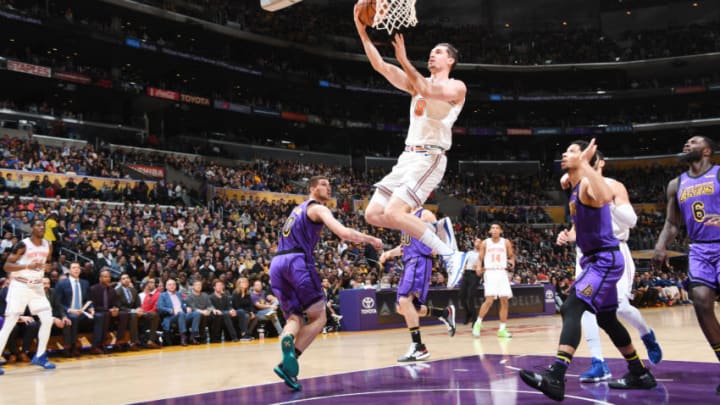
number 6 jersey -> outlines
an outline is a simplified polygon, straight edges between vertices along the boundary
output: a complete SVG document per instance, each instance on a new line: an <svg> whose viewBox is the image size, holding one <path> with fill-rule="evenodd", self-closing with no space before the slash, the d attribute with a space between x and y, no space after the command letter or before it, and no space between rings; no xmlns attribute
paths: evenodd
<svg viewBox="0 0 720 405"><path fill-rule="evenodd" d="M720 188L720 182L718 178L720 166L713 165L708 171L697 177L691 177L686 171L680 175L677 196L677 202L684 219L689 237L692 242L715 242L720 241L720 227L714 226L705 226L705 216L713 214L720 215L720 196L718 192Z"/></svg>

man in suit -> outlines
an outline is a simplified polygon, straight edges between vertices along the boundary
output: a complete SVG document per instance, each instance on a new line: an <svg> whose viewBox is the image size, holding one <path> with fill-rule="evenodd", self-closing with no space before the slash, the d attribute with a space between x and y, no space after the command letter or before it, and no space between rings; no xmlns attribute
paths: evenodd
<svg viewBox="0 0 720 405"><path fill-rule="evenodd" d="M130 352L139 350L140 340L138 324L141 318L150 319L151 325L153 322L152 318L154 318L155 327L153 331L157 329L157 312L144 312L137 292L133 286L132 281L127 273L122 273L120 277L120 282L115 290L117 297L117 304L121 314L127 314L130 333L130 340L128 344ZM151 340L148 340L146 344L147 348L157 348L159 346Z"/></svg>
<svg viewBox="0 0 720 405"><path fill-rule="evenodd" d="M118 320L117 336L118 340L123 340L127 329L128 317L127 313L120 313L117 301L117 296L111 282L111 274L109 269L106 267L101 270L99 277L99 282L91 287L89 291L90 298L94 304L95 312L93 332L93 338L91 354L104 354L103 342L110 325L110 321Z"/></svg>
<svg viewBox="0 0 720 405"><path fill-rule="evenodd" d="M169 336L172 324L177 323L180 334L180 342L182 346L187 346L187 334L186 303L182 296L177 290L177 282L173 279L166 280L165 291L159 297L157 305L157 310L162 318L162 326L166 336Z"/></svg>
<svg viewBox="0 0 720 405"><path fill-rule="evenodd" d="M77 345L77 340L79 329L81 323L87 324L91 321L87 316L83 314L83 308L89 301L89 294L88 296L89 285L88 281L80 278L81 268L79 262L72 262L70 268L67 279L58 282L55 290L56 300L66 313L71 322L70 328L64 328L63 333L63 344L66 355L71 355L76 357L80 355L80 349ZM91 302L86 310L90 316L94 316L94 309Z"/></svg>
<svg viewBox="0 0 720 405"><path fill-rule="evenodd" d="M51 305L52 310L53 322L54 327L64 332L65 329L70 327L72 322L68 317L66 312L62 306L57 302L56 297L55 290L51 286L51 279L45 276L42 280L46 296Z"/></svg>

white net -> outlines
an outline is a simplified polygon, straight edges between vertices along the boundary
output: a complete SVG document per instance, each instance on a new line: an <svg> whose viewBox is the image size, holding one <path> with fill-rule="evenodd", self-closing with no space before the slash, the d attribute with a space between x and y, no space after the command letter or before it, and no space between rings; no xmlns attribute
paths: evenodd
<svg viewBox="0 0 720 405"><path fill-rule="evenodd" d="M415 26L417 22L415 6L416 0L376 0L376 12L374 17L373 28L380 30L385 29L390 35L395 30L411 26Z"/></svg>

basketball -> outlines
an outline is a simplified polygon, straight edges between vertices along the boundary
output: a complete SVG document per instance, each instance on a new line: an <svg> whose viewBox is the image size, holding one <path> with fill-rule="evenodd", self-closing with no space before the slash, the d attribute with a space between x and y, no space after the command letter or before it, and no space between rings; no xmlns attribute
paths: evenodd
<svg viewBox="0 0 720 405"><path fill-rule="evenodd" d="M361 23L368 26L372 26L373 24L376 11L376 0L359 0L357 4L358 4L360 8L359 19Z"/></svg>

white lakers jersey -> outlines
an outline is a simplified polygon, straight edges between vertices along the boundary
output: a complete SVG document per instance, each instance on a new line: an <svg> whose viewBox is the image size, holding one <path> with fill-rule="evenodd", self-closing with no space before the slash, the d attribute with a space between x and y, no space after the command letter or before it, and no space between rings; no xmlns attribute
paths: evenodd
<svg viewBox="0 0 720 405"><path fill-rule="evenodd" d="M431 145L440 147L446 150L450 149L452 142L452 127L460 113L464 104L464 100L456 104L446 101L425 98L418 94L413 97L410 107L410 123L406 140L406 145L417 146Z"/></svg>
<svg viewBox="0 0 720 405"><path fill-rule="evenodd" d="M35 245L29 237L22 240L25 246L25 253L20 257L16 263L20 265L29 265L39 263L45 264L50 253L49 242L43 238L41 245ZM22 277L28 280L39 280L43 278L45 272L33 270L23 270L14 272L15 275Z"/></svg>
<svg viewBox="0 0 720 405"><path fill-rule="evenodd" d="M483 261L485 270L506 270L507 266L507 250L505 240L504 238L499 238L498 242L493 242L492 238L485 239L485 252L484 261Z"/></svg>

